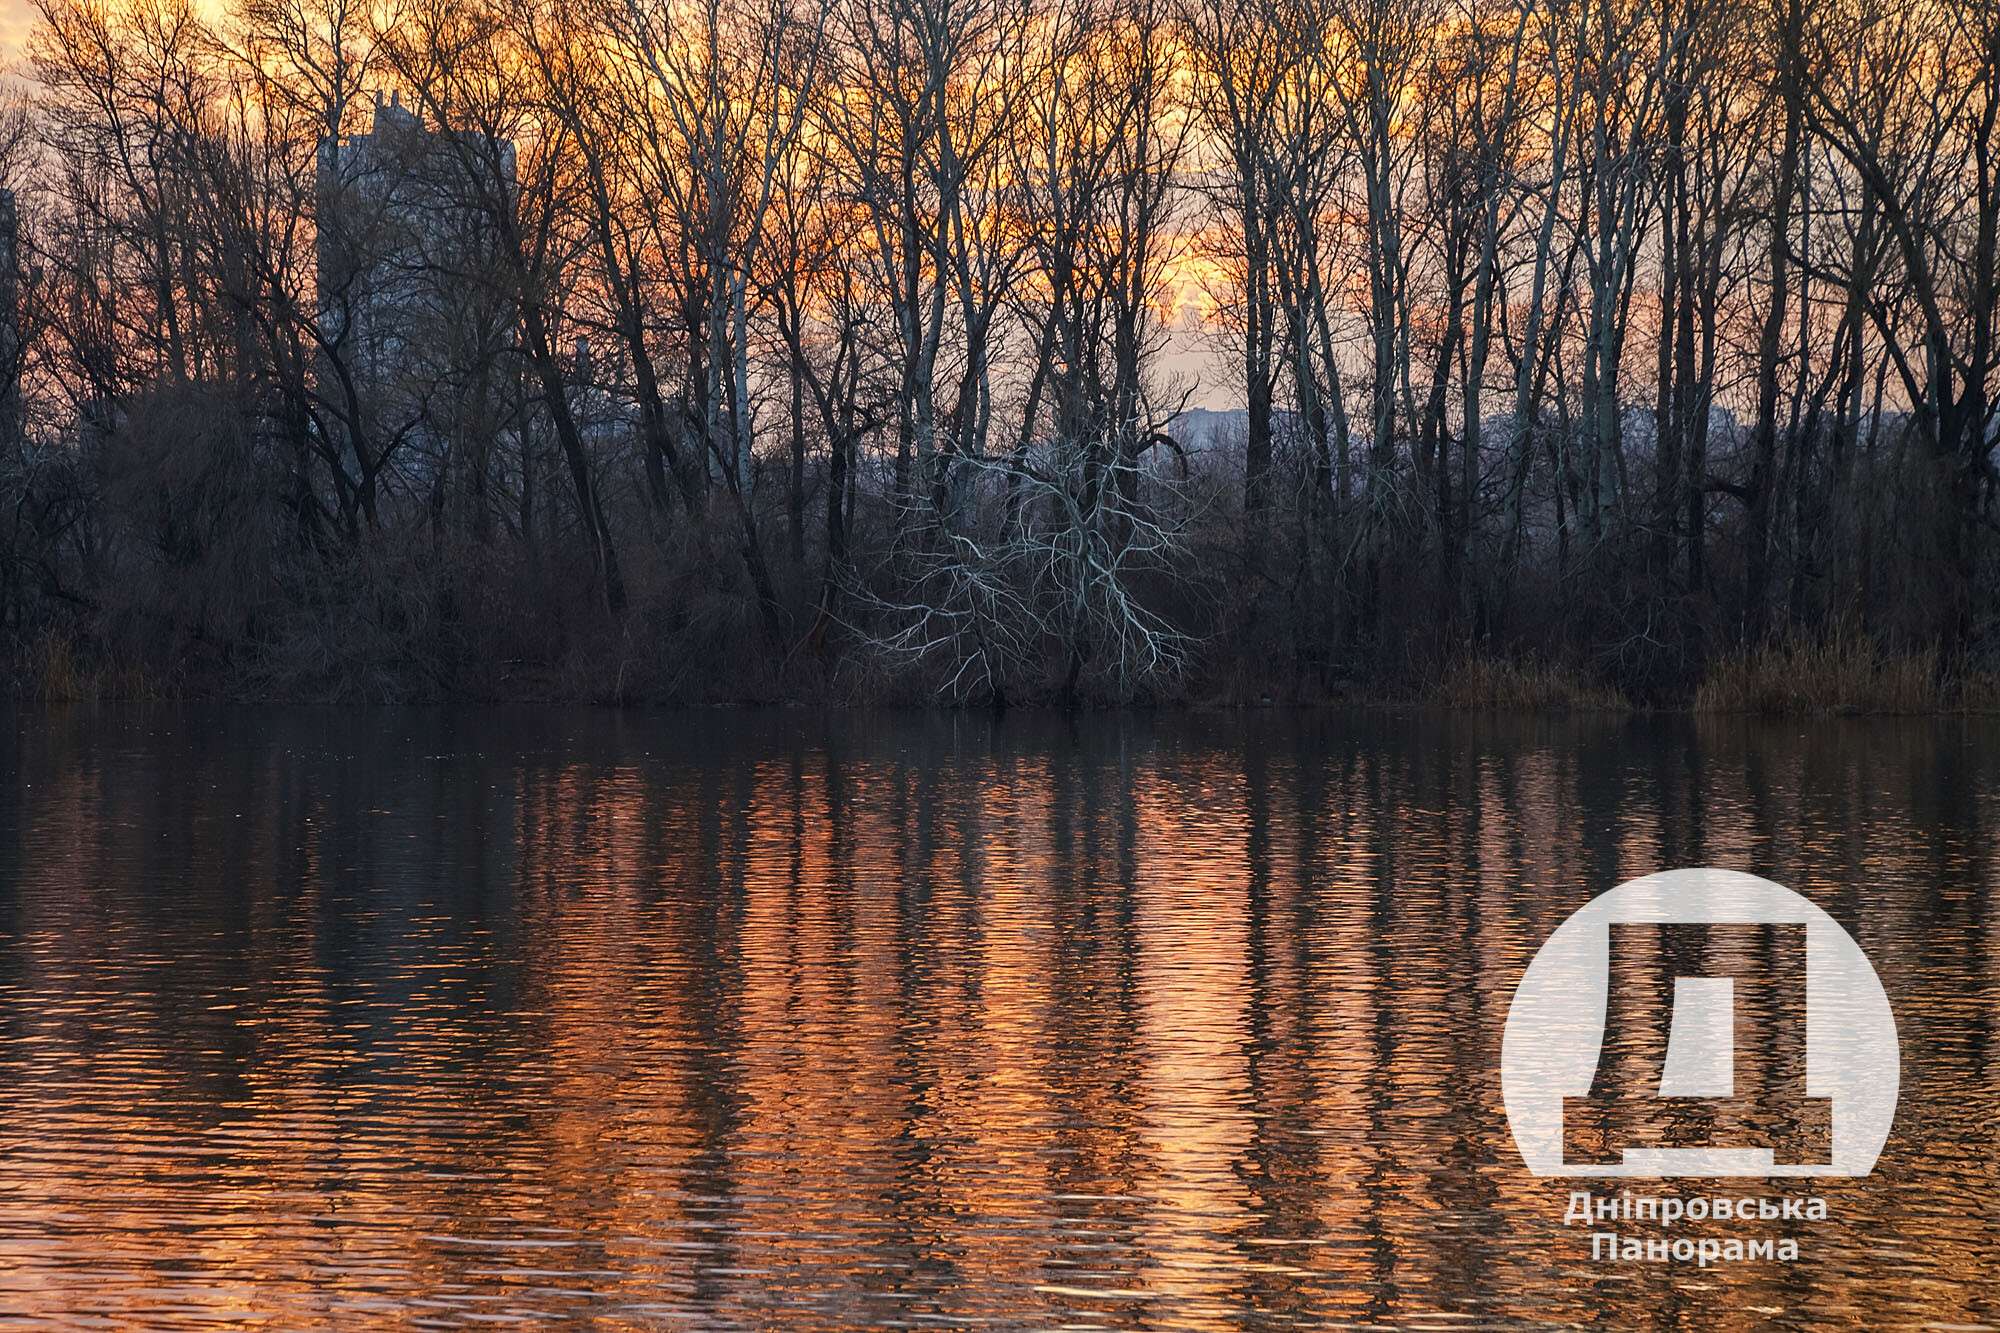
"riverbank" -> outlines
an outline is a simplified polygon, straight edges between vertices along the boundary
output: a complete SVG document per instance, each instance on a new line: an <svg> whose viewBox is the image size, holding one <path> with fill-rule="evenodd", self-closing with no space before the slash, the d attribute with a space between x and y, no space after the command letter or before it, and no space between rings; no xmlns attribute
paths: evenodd
<svg viewBox="0 0 2000 1333"><path fill-rule="evenodd" d="M1615 685L1578 668L1530 660L1470 658L1444 671L1430 687L1413 693L1412 702L1451 708L1486 708L1525 711L1657 711L1794 716L2000 714L2000 671L1947 658L1934 649L1898 653L1886 650L1858 636L1838 635L1815 641L1788 641L1719 655L1692 689L1641 702Z"/></svg>
<svg viewBox="0 0 2000 1333"><path fill-rule="evenodd" d="M1567 713L1675 712L1807 716L2000 714L2000 670L1948 661L1936 649L1893 653L1856 636L1840 635L1817 641L1791 641L1717 656L1692 688L1641 697L1581 665L1534 657L1467 655L1408 682L1343 680L1304 691L1236 675L1224 680L1190 679L1179 692L1126 700L1081 700L1085 706L1208 710L1273 706ZM274 688L251 670L235 675L212 667L183 674L95 655L60 636L48 635L12 656L9 695L30 702L225 700L260 703L393 703L594 704L608 706L725 707L770 706L936 708L941 700L881 674L819 670L816 663L795 663L787 676L737 677L734 689L661 690L657 671L629 662L573 662L558 670L499 672L455 689L449 681L410 679L401 662L387 662L370 678L323 690ZM1010 700L1019 707L1059 702L1052 694ZM950 705L992 708L992 700Z"/></svg>

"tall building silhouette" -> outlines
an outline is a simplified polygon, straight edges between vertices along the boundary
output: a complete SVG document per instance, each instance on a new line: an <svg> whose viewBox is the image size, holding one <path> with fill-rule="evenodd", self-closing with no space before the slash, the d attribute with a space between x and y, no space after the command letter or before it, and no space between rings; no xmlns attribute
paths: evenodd
<svg viewBox="0 0 2000 1333"><path fill-rule="evenodd" d="M0 188L0 447L11 446L20 440L23 428L21 384L25 353L21 324L17 201L13 190Z"/></svg>
<svg viewBox="0 0 2000 1333"><path fill-rule="evenodd" d="M497 209L512 209L516 153L512 145L473 132L432 127L397 98L377 96L368 133L325 137L318 147L318 309L324 346L321 393L348 432L360 430L370 451L394 450L396 472L411 484L433 490L437 504L453 470L486 469L492 443L514 414L518 396L510 387L513 310L497 245Z"/></svg>

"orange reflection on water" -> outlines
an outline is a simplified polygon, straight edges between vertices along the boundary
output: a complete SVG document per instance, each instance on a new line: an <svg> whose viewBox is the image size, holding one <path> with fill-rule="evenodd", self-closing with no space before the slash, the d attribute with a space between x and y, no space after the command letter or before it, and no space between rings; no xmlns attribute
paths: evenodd
<svg viewBox="0 0 2000 1333"><path fill-rule="evenodd" d="M0 1312L173 1324L358 1321L414 1326L581 1315L609 1324L868 1326L942 1321L1204 1327L1595 1319L1704 1328L1725 1309L1786 1323L1990 1320L1993 1296L1994 807L2000 752L1958 724L1858 724L1808 735L1729 724L1306 718L1044 721L160 712L20 716L0 760ZM1713 862L1772 874L1827 905L1871 952L1898 1007L1907 1057L1903 1116L1875 1177L1821 1186L1834 1216L1800 1237L1806 1260L1685 1273L1591 1263L1587 1231L1561 1224L1568 1187L1522 1170L1499 1111L1497 1055L1508 995L1539 941L1591 893L1664 865Z"/></svg>

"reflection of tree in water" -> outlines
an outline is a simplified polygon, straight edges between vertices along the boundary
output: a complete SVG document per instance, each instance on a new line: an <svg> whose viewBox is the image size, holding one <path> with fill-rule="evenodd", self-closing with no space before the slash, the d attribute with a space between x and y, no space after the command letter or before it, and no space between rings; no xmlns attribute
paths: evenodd
<svg viewBox="0 0 2000 1333"><path fill-rule="evenodd" d="M1064 1316L1122 1325L1409 1319L1428 1311L1575 1321L1645 1309L1661 1327L1703 1324L1717 1305L1883 1320L1914 1298L1950 1322L1977 1321L1992 1098L1992 754L1980 728L1861 724L1808 732L1748 724L1309 717L1037 720L525 715L502 726L453 714L268 714L257 721L168 710L143 720L77 713L13 729L0 801L0 1115L10 1127L0 1229L33 1284L0 1283L0 1311L45 1313L57 1299L125 1313L158 1296L162 1255L202 1275L204 1292L300 1323L422 1297L449 1309L869 1326L897 1317ZM1704 1292L1681 1291L1668 1271L1593 1268L1586 1233L1560 1224L1566 1186L1519 1170L1497 1101L1498 1036L1513 983L1546 933L1592 893L1660 864L1740 865L1799 887L1855 932L1896 1002L1909 1072L1898 1130L1875 1178L1822 1184L1833 1217L1799 1237L1811 1262L1709 1269Z"/></svg>

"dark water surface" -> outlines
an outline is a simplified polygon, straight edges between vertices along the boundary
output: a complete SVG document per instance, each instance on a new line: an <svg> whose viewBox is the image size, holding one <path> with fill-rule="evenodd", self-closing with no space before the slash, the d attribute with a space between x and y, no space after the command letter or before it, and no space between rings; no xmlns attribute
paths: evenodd
<svg viewBox="0 0 2000 1333"><path fill-rule="evenodd" d="M2000 728L1957 722L1729 722L1298 716L1039 718L163 709L0 713L0 1316L82 1323L446 1326L578 1319L609 1327L1285 1327L1340 1323L1452 1328L1608 1319L1625 1326L2000 1325L2000 1205L1997 1201ZM1760 872L1810 896L1854 934L1878 967L1902 1028L1904 1098L1882 1163L1867 1180L1754 1183L1748 1193L1828 1200L1826 1222L1683 1227L1683 1234L1795 1236L1801 1259L1716 1266L1593 1263L1587 1229L1562 1224L1568 1184L1525 1172L1502 1115L1497 1061L1509 994L1537 946L1572 909L1631 875L1702 863Z"/></svg>

